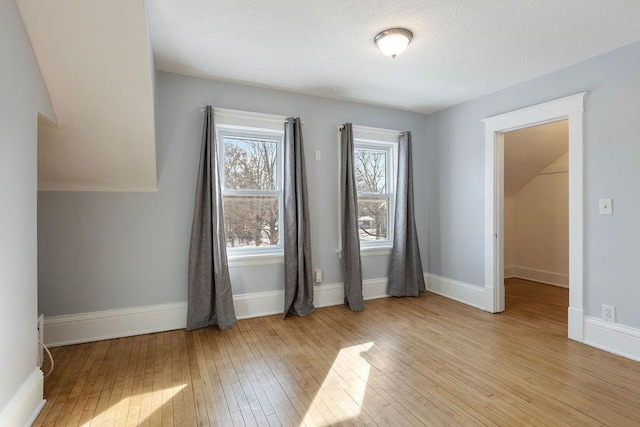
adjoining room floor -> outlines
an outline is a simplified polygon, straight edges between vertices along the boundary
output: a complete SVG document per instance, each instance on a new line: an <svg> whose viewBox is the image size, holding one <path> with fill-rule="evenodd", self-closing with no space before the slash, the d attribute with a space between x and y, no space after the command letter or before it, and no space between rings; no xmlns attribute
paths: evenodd
<svg viewBox="0 0 640 427"><path fill-rule="evenodd" d="M239 321L236 326L224 332L213 328L188 333L182 330L57 348L53 349L57 369L45 382L45 398L49 400L34 425L362 425L603 425L640 425L640 364L566 339L567 290L515 279L507 281L507 312L493 315L430 293L417 298L390 298L366 302L366 311L351 314L345 306L323 308L304 318L273 316Z"/></svg>

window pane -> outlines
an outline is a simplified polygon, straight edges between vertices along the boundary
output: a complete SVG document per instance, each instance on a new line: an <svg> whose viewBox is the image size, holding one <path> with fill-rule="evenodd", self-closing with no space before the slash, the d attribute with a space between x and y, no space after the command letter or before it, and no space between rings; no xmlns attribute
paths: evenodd
<svg viewBox="0 0 640 427"><path fill-rule="evenodd" d="M223 137L224 155L224 190L257 190L268 191L276 189L277 163L277 141L268 141L239 138Z"/></svg>
<svg viewBox="0 0 640 427"><path fill-rule="evenodd" d="M358 223L360 240L365 241L388 240L388 198L358 198Z"/></svg>
<svg viewBox="0 0 640 427"><path fill-rule="evenodd" d="M375 193L385 193L386 191L387 152L386 151L357 148L354 151L355 161L356 183L358 192Z"/></svg>
<svg viewBox="0 0 640 427"><path fill-rule="evenodd" d="M224 217L227 242L227 247L267 247L277 245L279 238L279 230L278 217L279 205L277 196L224 196Z"/></svg>

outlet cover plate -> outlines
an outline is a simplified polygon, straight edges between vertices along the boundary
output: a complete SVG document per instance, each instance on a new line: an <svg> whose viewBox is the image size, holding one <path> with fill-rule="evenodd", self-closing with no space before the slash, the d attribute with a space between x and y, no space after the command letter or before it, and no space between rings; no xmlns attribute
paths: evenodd
<svg viewBox="0 0 640 427"><path fill-rule="evenodd" d="M610 305L607 305L603 304L602 307L602 319L606 321L612 322L616 322L616 314L615 307Z"/></svg>
<svg viewBox="0 0 640 427"><path fill-rule="evenodd" d="M42 367L44 356L44 351L39 342L44 342L44 315L40 314L38 317L37 326L37 337L38 341L37 346L38 351L37 352L37 366Z"/></svg>
<svg viewBox="0 0 640 427"><path fill-rule="evenodd" d="M612 203L612 199L608 198L610 199L599 199L599 213L602 215L611 215L613 214Z"/></svg>

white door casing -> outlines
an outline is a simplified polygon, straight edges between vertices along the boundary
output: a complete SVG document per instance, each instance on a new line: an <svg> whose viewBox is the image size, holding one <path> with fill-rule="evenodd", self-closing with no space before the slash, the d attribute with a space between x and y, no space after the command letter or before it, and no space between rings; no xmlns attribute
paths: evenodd
<svg viewBox="0 0 640 427"><path fill-rule="evenodd" d="M583 295L584 279L584 197L583 170L583 124L584 102L587 91L577 94L483 119L485 126L485 291L486 298L485 310L494 313L504 311L504 238L503 234L504 172L504 132L515 130L562 120L568 120L569 134L569 282L568 338L583 342L584 299Z"/></svg>

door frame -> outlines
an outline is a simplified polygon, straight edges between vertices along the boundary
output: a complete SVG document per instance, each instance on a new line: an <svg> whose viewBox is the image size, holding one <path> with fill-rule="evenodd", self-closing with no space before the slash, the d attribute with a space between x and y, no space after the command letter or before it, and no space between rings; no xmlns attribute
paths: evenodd
<svg viewBox="0 0 640 427"><path fill-rule="evenodd" d="M569 284L568 337L573 340L583 342L584 294L584 233L583 132L584 101L587 91L569 96L483 119L485 127L485 282L484 286L485 298L485 310L495 313L504 311L504 192L504 133L515 130L562 120L568 120L569 136L568 150L569 156Z"/></svg>

